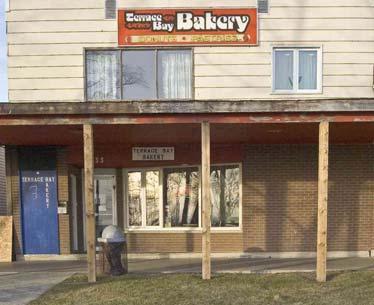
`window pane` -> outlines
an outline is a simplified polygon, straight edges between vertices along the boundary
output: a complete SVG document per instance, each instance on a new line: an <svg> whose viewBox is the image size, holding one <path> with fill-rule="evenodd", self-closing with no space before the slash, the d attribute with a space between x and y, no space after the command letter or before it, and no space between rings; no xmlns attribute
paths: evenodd
<svg viewBox="0 0 374 305"><path fill-rule="evenodd" d="M275 67L274 72L275 70L274 81L274 90L293 90L293 50L287 51L285 50L281 51L276 49L274 59L275 57Z"/></svg>
<svg viewBox="0 0 374 305"><path fill-rule="evenodd" d="M192 66L191 51L187 50L182 50L176 51L158 51L158 88L159 98L163 99L178 98L191 98L192 78Z"/></svg>
<svg viewBox="0 0 374 305"><path fill-rule="evenodd" d="M311 50L307 51L299 51L299 89L317 89L317 51L315 50Z"/></svg>
<svg viewBox="0 0 374 305"><path fill-rule="evenodd" d="M147 171L146 174L146 218L147 226L159 226L159 171Z"/></svg>
<svg viewBox="0 0 374 305"><path fill-rule="evenodd" d="M128 204L129 222L129 226L142 226L142 219L141 196L141 172L129 172L128 175Z"/></svg>
<svg viewBox="0 0 374 305"><path fill-rule="evenodd" d="M156 84L156 58L155 51L149 50L138 50L136 51L124 51L122 56L123 70L123 77L122 81L123 89L123 95L124 99L157 99Z"/></svg>
<svg viewBox="0 0 374 305"><path fill-rule="evenodd" d="M113 179L109 178L97 177L94 180L94 196L96 220L96 238L101 237L102 232L105 227L113 224L113 213L112 209L113 205Z"/></svg>
<svg viewBox="0 0 374 305"><path fill-rule="evenodd" d="M179 169L167 169L164 173L164 196L166 197L164 200L164 216L165 227L194 227L198 226L199 210L199 177L197 168L181 168Z"/></svg>
<svg viewBox="0 0 374 305"><path fill-rule="evenodd" d="M89 51L86 55L87 100L107 100L120 99L120 53L117 51Z"/></svg>
<svg viewBox="0 0 374 305"><path fill-rule="evenodd" d="M212 167L211 174L211 192L212 214L212 226L219 227L235 227L239 226L239 203L240 199L239 190L239 166L221 166L219 167Z"/></svg>

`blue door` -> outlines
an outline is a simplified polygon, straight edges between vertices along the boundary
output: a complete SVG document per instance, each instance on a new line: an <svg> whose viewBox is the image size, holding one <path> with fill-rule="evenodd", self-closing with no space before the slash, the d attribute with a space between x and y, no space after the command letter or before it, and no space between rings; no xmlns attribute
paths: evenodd
<svg viewBox="0 0 374 305"><path fill-rule="evenodd" d="M46 169L37 170L23 169L21 168L20 173L21 193L23 246L24 254L59 254L58 218L57 209L57 181L56 170ZM32 163L32 159L28 161ZM25 159L23 162L28 162Z"/></svg>

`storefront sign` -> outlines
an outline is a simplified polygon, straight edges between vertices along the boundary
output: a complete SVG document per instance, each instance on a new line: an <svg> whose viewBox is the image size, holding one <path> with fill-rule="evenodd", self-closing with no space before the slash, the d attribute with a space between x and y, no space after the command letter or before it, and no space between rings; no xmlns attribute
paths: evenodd
<svg viewBox="0 0 374 305"><path fill-rule="evenodd" d="M174 147L133 147L132 150L132 160L137 161L159 161L170 160L174 160Z"/></svg>
<svg viewBox="0 0 374 305"><path fill-rule="evenodd" d="M257 8L237 8L235 9L181 9L133 10L119 10L118 15L118 44L121 46L133 46L150 45L154 46L167 45L257 45Z"/></svg>

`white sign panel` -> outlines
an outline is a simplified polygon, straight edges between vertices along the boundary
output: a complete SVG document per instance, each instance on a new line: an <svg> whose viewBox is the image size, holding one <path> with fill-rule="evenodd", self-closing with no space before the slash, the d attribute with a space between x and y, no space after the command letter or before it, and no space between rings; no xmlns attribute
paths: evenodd
<svg viewBox="0 0 374 305"><path fill-rule="evenodd" d="M133 147L132 150L132 160L137 161L159 161L170 160L174 160L174 147Z"/></svg>

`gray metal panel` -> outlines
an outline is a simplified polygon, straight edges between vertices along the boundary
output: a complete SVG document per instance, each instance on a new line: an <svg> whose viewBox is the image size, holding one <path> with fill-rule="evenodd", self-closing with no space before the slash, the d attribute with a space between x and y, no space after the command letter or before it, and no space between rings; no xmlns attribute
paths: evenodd
<svg viewBox="0 0 374 305"><path fill-rule="evenodd" d="M268 0L258 0L258 13L268 13L269 5Z"/></svg>
<svg viewBox="0 0 374 305"><path fill-rule="evenodd" d="M116 0L105 0L105 19L116 19Z"/></svg>

